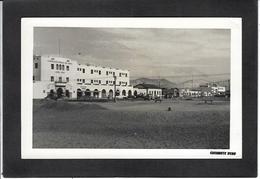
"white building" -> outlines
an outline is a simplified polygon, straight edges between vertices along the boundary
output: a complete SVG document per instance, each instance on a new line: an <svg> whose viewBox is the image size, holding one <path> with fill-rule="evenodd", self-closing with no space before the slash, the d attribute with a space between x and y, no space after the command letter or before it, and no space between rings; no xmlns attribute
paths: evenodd
<svg viewBox="0 0 260 179"><path fill-rule="evenodd" d="M149 96L153 99L157 97L162 97L162 89L155 85L151 84L139 84L135 86L134 87L134 93L135 97L137 95Z"/></svg>
<svg viewBox="0 0 260 179"><path fill-rule="evenodd" d="M99 98L114 98L115 94L120 98L133 95L133 88L130 84L129 75L130 77L129 71L127 70L118 69L106 67L79 64L78 62L70 59L61 57L45 56L34 56L33 61L33 99L40 99L45 98L48 94L53 93L57 93L58 96L66 96L70 98L75 98L83 96Z"/></svg>
<svg viewBox="0 0 260 179"><path fill-rule="evenodd" d="M220 95L225 93L226 92L226 88L221 86L212 86L214 87L210 87L212 88L212 92L215 94Z"/></svg>

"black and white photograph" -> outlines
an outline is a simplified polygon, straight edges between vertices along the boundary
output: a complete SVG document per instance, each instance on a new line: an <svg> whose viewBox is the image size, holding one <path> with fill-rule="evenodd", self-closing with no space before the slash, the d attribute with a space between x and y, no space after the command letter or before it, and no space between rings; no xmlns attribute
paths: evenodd
<svg viewBox="0 0 260 179"><path fill-rule="evenodd" d="M63 26L48 24L51 20L54 24L56 19L39 21L29 29L32 33L22 33L22 44L31 41L28 49L31 69L27 68L26 78L30 73L31 77L24 89L33 88L26 100L31 100L31 124L22 127L31 127L31 140L22 139L25 144L29 143L33 150L58 150L62 149L92 151L104 149L115 152L111 156L117 156L122 150L126 153L130 151L148 153L146 157L152 157L149 151L161 153L158 157L165 155L178 158L185 158L185 154L180 151L186 151L190 157L206 157L199 152L205 152L210 157L240 157L241 138L241 120L239 114L231 114L231 109L233 104L233 111L239 109L240 99L236 97L240 90L233 86L241 84L236 79L239 75L239 56L232 55L232 49L240 49L239 42L235 44L231 39L236 35L236 31L229 27L225 27L229 22L234 23L239 36L240 29L240 19L215 20L218 25L223 21L225 25L204 27L206 23L214 20L199 19L195 27L182 20L183 28L179 23L178 19L171 18L164 21L160 19L134 21L130 19L121 20L117 19L103 19L102 26L97 26L102 22L82 18L78 22L91 22L92 25L70 25L71 19ZM23 23L28 25L33 19L23 19ZM23 38L29 34L31 39ZM202 22L202 26L197 25Z"/></svg>
<svg viewBox="0 0 260 179"><path fill-rule="evenodd" d="M131 177L159 178L164 177L212 178L221 177L257 177L258 165L257 145L259 141L257 130L259 126L257 122L258 72L258 7L257 0L195 0L180 1L136 0L98 0L36 0L4 0L3 5L3 40L2 80L2 106L0 113L2 134L1 157L1 177L6 178L56 178Z"/></svg>

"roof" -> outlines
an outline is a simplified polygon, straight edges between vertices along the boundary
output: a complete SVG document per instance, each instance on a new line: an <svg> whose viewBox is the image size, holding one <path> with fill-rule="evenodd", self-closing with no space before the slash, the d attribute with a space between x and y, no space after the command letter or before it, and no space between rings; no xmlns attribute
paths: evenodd
<svg viewBox="0 0 260 179"><path fill-rule="evenodd" d="M161 88L155 85L151 84L146 84L142 83L144 84L139 84L134 86L134 88L143 89L161 89Z"/></svg>
<svg viewBox="0 0 260 179"><path fill-rule="evenodd" d="M212 90L212 88L210 87L199 87L200 90L204 92L211 92Z"/></svg>

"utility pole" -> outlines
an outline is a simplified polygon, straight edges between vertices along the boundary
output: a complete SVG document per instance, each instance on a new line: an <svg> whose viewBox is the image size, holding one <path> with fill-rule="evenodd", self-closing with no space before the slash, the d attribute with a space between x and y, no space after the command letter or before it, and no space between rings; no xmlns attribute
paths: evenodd
<svg viewBox="0 0 260 179"><path fill-rule="evenodd" d="M159 83L158 81L159 85L159 89L160 87L160 75L159 78Z"/></svg>
<svg viewBox="0 0 260 179"><path fill-rule="evenodd" d="M60 58L60 37L58 40L58 44L59 56Z"/></svg>
<svg viewBox="0 0 260 179"><path fill-rule="evenodd" d="M115 74L113 77L114 77L114 102L116 102L116 94L117 96L116 89L116 82L117 78Z"/></svg>
<svg viewBox="0 0 260 179"><path fill-rule="evenodd" d="M193 83L194 83L193 80L193 72L192 74L192 89L194 84Z"/></svg>

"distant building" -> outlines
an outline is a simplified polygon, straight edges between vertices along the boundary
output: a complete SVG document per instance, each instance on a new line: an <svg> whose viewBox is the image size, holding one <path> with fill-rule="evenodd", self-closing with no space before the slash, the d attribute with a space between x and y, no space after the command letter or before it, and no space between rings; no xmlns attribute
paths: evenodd
<svg viewBox="0 0 260 179"><path fill-rule="evenodd" d="M189 96L192 97L200 97L201 95L201 90L196 88L192 88L194 89L190 89L189 94L190 92Z"/></svg>
<svg viewBox="0 0 260 179"><path fill-rule="evenodd" d="M183 88L179 89L180 91L180 96L183 97L199 97L208 96L225 95L226 93L226 88L221 86L215 85L209 86L211 85L205 84L207 85L201 85L197 88L191 88L193 89L187 88Z"/></svg>
<svg viewBox="0 0 260 179"><path fill-rule="evenodd" d="M113 68L90 65L79 64L77 61L72 60L68 58L49 56L33 56L33 99L41 99L52 93L55 93L59 96L66 96L69 98L78 98L82 96L97 98L114 98L116 93L117 98L121 98L133 95L133 88L130 84L130 74L128 70L118 69Z"/></svg>
<svg viewBox="0 0 260 179"><path fill-rule="evenodd" d="M174 98L179 97L179 89L178 88L174 88L166 89L168 88L163 88L162 90L162 94L164 98Z"/></svg>
<svg viewBox="0 0 260 179"><path fill-rule="evenodd" d="M221 86L217 86L215 87L211 87L213 91L214 94L217 95L224 95L226 91L226 88Z"/></svg>
<svg viewBox="0 0 260 179"><path fill-rule="evenodd" d="M148 95L152 97L153 98L157 97L161 97L162 95L162 89L155 85L151 84L146 84L142 83L144 84L139 84L135 86L134 85L133 91L134 89L134 94L135 96L140 95L146 96Z"/></svg>
<svg viewBox="0 0 260 179"><path fill-rule="evenodd" d="M204 97L202 96L208 97L209 96L213 96L214 93L213 92L212 88L204 85L202 85L198 88L201 92L201 96Z"/></svg>

